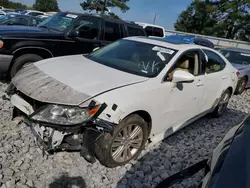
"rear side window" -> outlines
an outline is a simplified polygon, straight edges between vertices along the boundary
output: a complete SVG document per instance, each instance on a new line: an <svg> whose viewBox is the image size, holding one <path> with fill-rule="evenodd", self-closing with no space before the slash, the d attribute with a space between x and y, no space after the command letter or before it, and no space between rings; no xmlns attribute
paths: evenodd
<svg viewBox="0 0 250 188"><path fill-rule="evenodd" d="M143 29L133 27L129 26L127 26L128 34L130 36L145 36L145 34L143 30Z"/></svg>
<svg viewBox="0 0 250 188"><path fill-rule="evenodd" d="M79 33L80 38L82 38L96 40L100 37L99 36L101 25L101 20L97 18L89 17L82 17L75 23L74 28L74 29L78 31Z"/></svg>
<svg viewBox="0 0 250 188"><path fill-rule="evenodd" d="M109 41L115 41L122 38L121 33L121 29L120 24L112 22L105 21L104 37L104 40Z"/></svg>
<svg viewBox="0 0 250 188"><path fill-rule="evenodd" d="M154 36L153 31L153 27L149 26L148 26L144 28L146 29L145 30L147 34L147 36Z"/></svg>
<svg viewBox="0 0 250 188"><path fill-rule="evenodd" d="M15 17L17 18L13 18L7 21L5 24L12 25L21 25L28 26L29 22L29 20L25 18Z"/></svg>
<svg viewBox="0 0 250 188"><path fill-rule="evenodd" d="M203 50L207 57L207 61L205 67L205 72L208 74L218 72L224 69L224 68L226 64L222 58L220 56L213 52L212 51L203 49Z"/></svg>
<svg viewBox="0 0 250 188"><path fill-rule="evenodd" d="M43 13L35 12L30 12L29 15L34 16L43 15Z"/></svg>
<svg viewBox="0 0 250 188"><path fill-rule="evenodd" d="M164 35L163 30L160 28L158 28L154 27L153 30L154 36L163 37Z"/></svg>
<svg viewBox="0 0 250 188"><path fill-rule="evenodd" d="M156 27L149 26L145 27L145 30L147 34L147 36L152 36L163 37L164 36L163 29Z"/></svg>

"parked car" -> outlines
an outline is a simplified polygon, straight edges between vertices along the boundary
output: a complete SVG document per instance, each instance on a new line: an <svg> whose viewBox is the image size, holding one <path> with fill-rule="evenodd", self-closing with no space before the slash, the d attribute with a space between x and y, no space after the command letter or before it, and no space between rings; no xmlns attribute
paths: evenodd
<svg viewBox="0 0 250 188"><path fill-rule="evenodd" d="M165 36L165 30L162 26L151 24L139 22L134 22L137 24L142 26L146 32L147 34L147 36L151 36L164 38Z"/></svg>
<svg viewBox="0 0 250 188"><path fill-rule="evenodd" d="M16 11L13 9L2 9L2 11L4 11L6 13L14 13Z"/></svg>
<svg viewBox="0 0 250 188"><path fill-rule="evenodd" d="M228 102L235 90L238 79L236 73L237 71L222 54L212 49L195 45L178 45L144 37L131 37L122 39L89 54L59 57L40 61L26 66L16 74L7 92L11 97L11 101L16 110L13 114L23 114L27 123L28 123L39 141L47 151L78 149L83 157L90 162L95 162L95 155L102 164L108 167L113 167L125 164L138 156L143 149L147 141L155 143L161 140L208 113L212 113L213 117L219 117L226 111Z"/></svg>
<svg viewBox="0 0 250 188"><path fill-rule="evenodd" d="M250 149L249 145L250 123L250 118L248 115L240 124L235 126L229 131L218 145L214 150L211 157L208 159L203 160L177 173L172 175L165 179L156 186L156 188L168 188L173 186L173 185L191 177L195 174L202 170L204 170L203 178L197 188L249 188L249 170L248 165L250 161Z"/></svg>
<svg viewBox="0 0 250 188"><path fill-rule="evenodd" d="M41 21L42 23L42 19L32 16L16 14L7 14L3 16L0 16L0 25L14 25L31 26L37 26Z"/></svg>
<svg viewBox="0 0 250 188"><path fill-rule="evenodd" d="M237 89L236 90L236 94L242 94L245 89L250 87L250 80L249 82L250 74L250 50L235 48L224 48L217 50L220 52L227 58L229 62L231 62L234 67L239 70L239 77L240 77Z"/></svg>
<svg viewBox="0 0 250 188"><path fill-rule="evenodd" d="M15 9L15 12L20 13L26 10L24 9Z"/></svg>
<svg viewBox="0 0 250 188"><path fill-rule="evenodd" d="M142 36L146 36L146 34L142 27L136 24L131 24L104 16L75 13L61 12L45 20L36 27L17 27L11 26L6 27L2 26L0 28L1 43L2 43L0 54L0 71L13 77L16 73L24 64L38 61L47 58L66 55L89 53L95 48L104 46L114 41L124 37L137 35Z"/></svg>
<svg viewBox="0 0 250 188"><path fill-rule="evenodd" d="M44 20L52 16L49 15L37 15L39 16L35 16Z"/></svg>
<svg viewBox="0 0 250 188"><path fill-rule="evenodd" d="M5 15L7 14L3 11L0 11L0 16Z"/></svg>
<svg viewBox="0 0 250 188"><path fill-rule="evenodd" d="M214 44L210 41L208 39L204 39L199 37L188 36L182 35L168 35L170 36L166 36L164 39L167 41L178 43L189 44L195 44L208 47L213 48L214 48Z"/></svg>
<svg viewBox="0 0 250 188"><path fill-rule="evenodd" d="M32 10L25 10L19 13L21 13L21 14L33 16L44 15L46 15L46 13L44 12Z"/></svg>

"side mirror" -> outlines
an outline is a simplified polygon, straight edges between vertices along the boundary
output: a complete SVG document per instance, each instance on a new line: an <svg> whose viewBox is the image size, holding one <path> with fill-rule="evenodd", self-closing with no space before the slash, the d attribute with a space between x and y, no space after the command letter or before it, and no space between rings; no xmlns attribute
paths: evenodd
<svg viewBox="0 0 250 188"><path fill-rule="evenodd" d="M188 72L182 70L178 70L174 72L172 81L173 83L188 82L193 82L195 78L195 76Z"/></svg>
<svg viewBox="0 0 250 188"><path fill-rule="evenodd" d="M93 49L93 52L99 49L101 47L97 47Z"/></svg>
<svg viewBox="0 0 250 188"><path fill-rule="evenodd" d="M68 34L69 37L74 38L79 37L79 31L75 30L71 30Z"/></svg>

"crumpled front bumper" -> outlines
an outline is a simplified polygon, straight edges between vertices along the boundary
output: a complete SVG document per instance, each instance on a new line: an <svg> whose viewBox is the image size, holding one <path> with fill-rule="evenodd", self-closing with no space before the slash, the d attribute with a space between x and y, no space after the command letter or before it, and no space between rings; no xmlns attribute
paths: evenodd
<svg viewBox="0 0 250 188"><path fill-rule="evenodd" d="M23 114L25 123L30 126L31 130L34 135L36 140L39 147L48 152L59 150L66 150L80 151L81 156L83 156L87 161L92 163L95 162L95 147L96 143L101 136L106 132L111 133L112 135L115 124L105 120L103 120L97 117L93 117L88 121L84 123L75 125L59 125L46 123L35 121L30 118L33 113L34 113L35 109L33 109L32 105L20 96L16 94L11 96L11 103L15 106L13 114Z"/></svg>

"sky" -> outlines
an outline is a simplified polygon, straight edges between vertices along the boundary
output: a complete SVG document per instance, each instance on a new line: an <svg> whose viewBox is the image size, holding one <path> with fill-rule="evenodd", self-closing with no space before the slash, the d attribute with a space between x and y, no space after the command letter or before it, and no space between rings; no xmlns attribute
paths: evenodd
<svg viewBox="0 0 250 188"><path fill-rule="evenodd" d="M128 20L149 23L153 23L154 17L156 13L156 20L155 24L163 26L166 29L174 29L174 24L179 15L193 0L131 0L128 4L130 10L125 13L123 13L117 9L110 10L117 14L121 19ZM59 7L62 11L83 12L79 4L84 0L58 0ZM22 3L28 5L34 4L35 0L11 0L13 1Z"/></svg>

